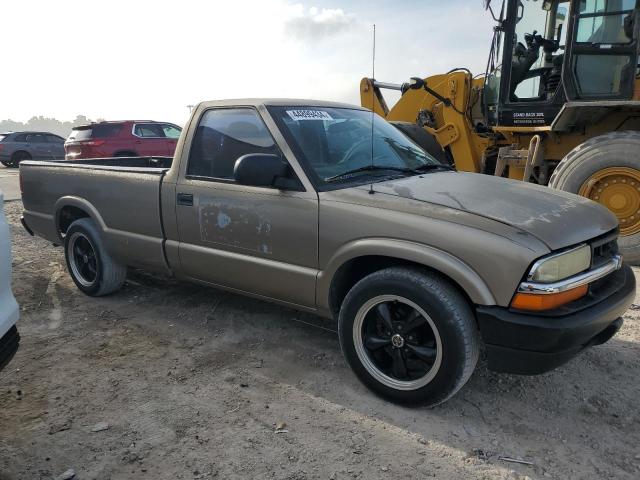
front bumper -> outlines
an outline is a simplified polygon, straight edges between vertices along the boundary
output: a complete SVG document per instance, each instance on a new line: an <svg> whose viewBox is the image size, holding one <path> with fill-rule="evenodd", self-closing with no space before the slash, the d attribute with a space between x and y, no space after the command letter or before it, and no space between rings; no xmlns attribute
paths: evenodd
<svg viewBox="0 0 640 480"><path fill-rule="evenodd" d="M606 343L622 326L622 316L635 298L636 283L634 274L630 267L625 266L592 285L587 296L568 305L549 312L532 314L501 307L491 307L479 306L476 311L480 331L486 347L489 369L501 372L533 375L548 371L566 362L586 347Z"/></svg>
<svg viewBox="0 0 640 480"><path fill-rule="evenodd" d="M16 326L13 326L0 340L0 371L9 363L17 351L19 346L20 337L17 330Z"/></svg>

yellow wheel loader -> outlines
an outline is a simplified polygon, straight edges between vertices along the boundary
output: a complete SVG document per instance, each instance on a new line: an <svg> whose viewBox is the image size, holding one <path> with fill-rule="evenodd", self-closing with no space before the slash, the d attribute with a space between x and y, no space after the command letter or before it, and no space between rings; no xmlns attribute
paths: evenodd
<svg viewBox="0 0 640 480"><path fill-rule="evenodd" d="M603 204L617 216L620 226L619 246L627 261L640 262L640 79L638 71L640 19L639 0L504 0L497 6L486 0L484 5L496 22L486 73L476 78L466 68L456 68L447 73L424 78L415 77L401 85L363 78L360 85L361 103L392 122L406 134L435 156L456 166L458 170L509 177L579 194ZM383 89L400 90L400 98L390 109L382 94Z"/></svg>

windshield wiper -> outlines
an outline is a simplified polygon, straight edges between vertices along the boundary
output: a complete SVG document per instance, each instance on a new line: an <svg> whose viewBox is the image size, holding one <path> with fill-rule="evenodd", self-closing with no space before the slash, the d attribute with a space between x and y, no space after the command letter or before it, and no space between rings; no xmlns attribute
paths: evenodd
<svg viewBox="0 0 640 480"><path fill-rule="evenodd" d="M371 165L361 167L357 168L332 176L328 177L323 180L326 182L330 182L342 179L361 172L372 171L395 171L405 173L418 173L414 170L409 168L403 167L372 165Z"/></svg>
<svg viewBox="0 0 640 480"><path fill-rule="evenodd" d="M436 163L438 164L425 164L415 168L414 171L421 173L434 170L443 169L441 170L455 171L455 168L451 166L444 164Z"/></svg>
<svg viewBox="0 0 640 480"><path fill-rule="evenodd" d="M341 173L324 179L325 182L330 182L342 179L361 172L372 171L394 171L409 174L419 174L435 170L440 170L455 171L455 168L448 165L437 163L439 164L427 164L414 168L389 166L371 165L364 166Z"/></svg>

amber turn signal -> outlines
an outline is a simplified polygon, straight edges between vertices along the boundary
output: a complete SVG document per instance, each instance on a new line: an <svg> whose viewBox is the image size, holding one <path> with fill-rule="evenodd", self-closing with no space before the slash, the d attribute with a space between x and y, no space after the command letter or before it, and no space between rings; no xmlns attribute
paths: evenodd
<svg viewBox="0 0 640 480"><path fill-rule="evenodd" d="M578 287L565 291L559 293L547 294L517 293L514 297L511 303L511 307L516 309L536 311L540 311L553 309L585 296L588 291L588 285L583 285Z"/></svg>

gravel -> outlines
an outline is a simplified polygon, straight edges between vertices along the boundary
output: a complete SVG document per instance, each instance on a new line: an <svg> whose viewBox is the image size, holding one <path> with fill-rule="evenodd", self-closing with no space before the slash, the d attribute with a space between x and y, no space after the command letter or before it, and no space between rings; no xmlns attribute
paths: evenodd
<svg viewBox="0 0 640 480"><path fill-rule="evenodd" d="M246 298L133 270L122 292L96 299L80 294L65 271L62 249L27 235L19 225L20 201L4 205L12 227L14 254L14 290L22 309L20 351L0 376L0 480L53 479L73 466L76 479L191 479L195 478L354 479L403 478L474 479L554 478L559 479L611 478L639 479L640 409L640 310L628 311L623 329L607 344L589 349L568 364L543 376L527 377L493 374L481 362L468 384L450 401L431 410L398 407L376 397L361 385L343 362L333 324L308 314ZM524 464L500 460L507 458L528 462ZM91 432L103 422L109 428Z"/></svg>

